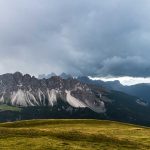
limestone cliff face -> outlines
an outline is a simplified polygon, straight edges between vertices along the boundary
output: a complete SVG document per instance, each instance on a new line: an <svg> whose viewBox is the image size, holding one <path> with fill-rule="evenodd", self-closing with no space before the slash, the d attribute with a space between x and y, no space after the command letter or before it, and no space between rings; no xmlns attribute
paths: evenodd
<svg viewBox="0 0 150 150"><path fill-rule="evenodd" d="M19 72L17 72L13 74L5 74L0 76L0 103L3 104L7 104L11 105L24 107L33 106L50 106L52 107L57 104L58 99L63 101L67 103L71 106L75 108L83 108L87 107L96 112L101 113L105 112L106 111L104 102L101 98L102 94L100 90L96 90L90 86L86 84L82 83L77 80L72 78L64 79L58 76L54 76L48 79L38 79L33 76L31 77L30 75L26 74L27 75L23 75Z"/></svg>

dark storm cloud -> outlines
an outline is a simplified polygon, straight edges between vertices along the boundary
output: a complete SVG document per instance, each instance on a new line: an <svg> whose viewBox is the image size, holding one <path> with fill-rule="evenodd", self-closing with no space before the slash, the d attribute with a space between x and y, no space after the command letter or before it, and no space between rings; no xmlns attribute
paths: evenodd
<svg viewBox="0 0 150 150"><path fill-rule="evenodd" d="M150 60L149 62L150 54L150 0L117 0L101 1L97 0L93 1L85 0L78 0L74 1L68 0L31 0L33 1L25 0L0 0L0 54L1 58L0 65L0 73L11 72L18 70L27 73L35 74L55 72L58 73L65 72L75 74L81 74L95 76L105 76L109 75L118 76L150 76Z"/></svg>

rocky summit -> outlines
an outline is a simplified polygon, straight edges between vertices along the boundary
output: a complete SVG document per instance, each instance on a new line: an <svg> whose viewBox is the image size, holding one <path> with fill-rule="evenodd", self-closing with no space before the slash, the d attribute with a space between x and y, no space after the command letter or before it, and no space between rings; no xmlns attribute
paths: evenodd
<svg viewBox="0 0 150 150"><path fill-rule="evenodd" d="M82 83L77 80L72 78L64 79L58 76L54 76L48 79L38 79L33 76L32 77L28 74L23 75L22 73L18 72L17 72L13 74L5 74L0 76L0 103L15 106L27 107L28 106L53 106L57 105L58 101L59 100L60 100L67 103L71 106L75 108L89 108L94 111L98 113L104 113L106 110L104 102L101 97L102 97L103 91L99 89L100 90L93 91L93 88L84 83Z"/></svg>

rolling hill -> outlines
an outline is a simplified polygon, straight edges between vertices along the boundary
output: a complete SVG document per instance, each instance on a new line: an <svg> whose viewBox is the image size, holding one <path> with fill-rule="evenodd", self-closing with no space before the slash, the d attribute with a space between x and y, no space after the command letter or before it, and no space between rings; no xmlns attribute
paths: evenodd
<svg viewBox="0 0 150 150"><path fill-rule="evenodd" d="M24 121L9 123L0 123L0 148L3 150L11 150L15 148L15 150L27 150L25 149L36 150L46 149L55 150L86 150L104 150L109 149L114 150L118 149L125 150L135 149L146 150L150 149L150 144L149 146L150 138L150 128L128 124L125 124L117 122L110 121L90 120L60 120L62 119L57 120L53 119L54 120L36 120Z"/></svg>

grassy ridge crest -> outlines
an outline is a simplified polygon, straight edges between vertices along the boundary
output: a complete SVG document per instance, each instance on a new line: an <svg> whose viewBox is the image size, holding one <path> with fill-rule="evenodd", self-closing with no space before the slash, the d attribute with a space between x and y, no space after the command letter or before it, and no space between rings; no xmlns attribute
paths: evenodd
<svg viewBox="0 0 150 150"><path fill-rule="evenodd" d="M147 128L140 126L111 121L90 120L82 119L74 120L64 119L52 119L47 120L41 120L19 121L11 123L0 123L0 147L5 150L6 149L8 150L13 148L15 146L17 150L31 149L31 150L50 149L79 149L83 150L86 149L88 150L95 149L144 149L142 150L150 149L149 143L150 141L150 128Z"/></svg>

